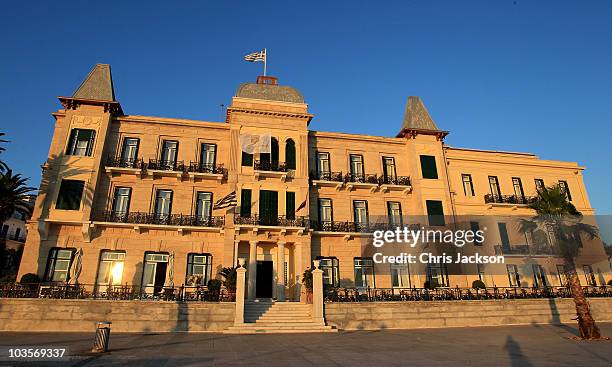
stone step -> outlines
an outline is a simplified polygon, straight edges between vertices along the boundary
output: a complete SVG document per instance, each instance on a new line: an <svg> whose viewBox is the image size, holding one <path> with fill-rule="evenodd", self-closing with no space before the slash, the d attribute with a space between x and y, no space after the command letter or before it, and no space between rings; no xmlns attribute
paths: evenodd
<svg viewBox="0 0 612 367"><path fill-rule="evenodd" d="M317 324L313 323L305 324L299 324L285 323L281 324L275 323L244 323L246 324L232 326L227 330L243 329L247 329L251 330L256 329L267 329L290 330L314 330L312 329L321 330L328 330L333 328L330 326Z"/></svg>
<svg viewBox="0 0 612 367"><path fill-rule="evenodd" d="M302 324L313 323L312 318L305 319L283 318L246 318L245 316L245 322L266 323L297 323Z"/></svg>
<svg viewBox="0 0 612 367"><path fill-rule="evenodd" d="M225 334L282 334L289 333L293 334L298 333L334 333L339 331L336 329L320 329L316 328L310 329L280 329L270 328L248 329L234 329L230 328L222 332Z"/></svg>

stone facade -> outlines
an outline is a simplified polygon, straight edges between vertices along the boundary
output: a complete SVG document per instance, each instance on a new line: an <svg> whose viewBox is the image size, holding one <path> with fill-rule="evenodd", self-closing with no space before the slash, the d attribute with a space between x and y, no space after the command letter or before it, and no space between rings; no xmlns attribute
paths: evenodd
<svg viewBox="0 0 612 367"><path fill-rule="evenodd" d="M581 174L583 168L576 163L542 160L531 154L484 151L453 148L442 143L447 132L438 130L419 99L412 96L402 130L396 138L312 131L307 128L312 116L298 91L290 88L292 98L281 98L288 90L275 93L274 88L280 88L274 78L259 78L265 89L251 82L248 96L234 96L224 123L124 114L112 91L109 67L97 65L98 71L78 89L92 91L85 100L77 95L60 98L64 108L54 112L55 128L21 266L19 274L36 273L47 280L68 280L90 285L117 284L141 285L153 293L160 287L193 283L193 275L202 275L194 281L198 284L217 277L220 269L237 265L238 258L247 259L248 297L274 297L278 299L299 299L304 293L300 283L301 275L315 257L333 258L337 266L327 269L325 281L347 286L364 285L364 278L356 279L355 265L363 255L362 244L372 235L359 229L356 206L364 204L366 216L388 217L390 203L399 203L402 218L428 216L428 201L438 201L449 223L456 215L530 215L530 211L520 204L487 203L483 196L489 192L488 176L496 175L503 193L512 193L512 178L520 177L526 195L534 195L536 179L543 179L547 186L560 180L567 183L575 206L586 215L593 214ZM610 278L610 269L600 241L586 243L585 255L577 265L592 264L601 284ZM272 155L255 154L250 160L241 153L240 135L267 133L273 135ZM388 264L384 270L377 265L368 286L393 287ZM402 286L422 287L428 276L425 267L410 269ZM544 266L550 285L558 284L556 270L560 260L545 256L535 259ZM462 275L448 275L448 286L468 286L480 276L474 268ZM488 285L509 286L505 268L480 274ZM235 192L237 206L211 210L211 204ZM461 174L471 174L475 195L464 195ZM495 235L482 245L481 252L493 254L500 237ZM435 179L423 174L422 156L434 162ZM330 199L329 217L322 218L322 199ZM533 286L529 267L523 267L525 285ZM523 266L525 257L515 255L510 261ZM382 162L392 163L393 174L386 171ZM361 174L350 174L355 167L363 167ZM329 157L323 173L321 159ZM335 178L336 171L344 176L340 181Z"/></svg>

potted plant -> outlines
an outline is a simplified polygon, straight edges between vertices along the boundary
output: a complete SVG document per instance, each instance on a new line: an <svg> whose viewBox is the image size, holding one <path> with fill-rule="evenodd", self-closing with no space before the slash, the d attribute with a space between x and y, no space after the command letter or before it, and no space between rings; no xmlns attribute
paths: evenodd
<svg viewBox="0 0 612 367"><path fill-rule="evenodd" d="M217 279L210 279L208 283L208 289L210 296L210 300L213 301L219 301L220 291L222 284L221 280Z"/></svg>
<svg viewBox="0 0 612 367"><path fill-rule="evenodd" d="M311 268L307 268L304 272L302 276L302 283L306 291L306 302L308 303L312 303L313 295L313 281L312 270Z"/></svg>
<svg viewBox="0 0 612 367"><path fill-rule="evenodd" d="M237 277L236 268L232 267L225 267L220 270L219 274L223 279L222 283L224 287L229 291L227 292L234 294L236 290Z"/></svg>

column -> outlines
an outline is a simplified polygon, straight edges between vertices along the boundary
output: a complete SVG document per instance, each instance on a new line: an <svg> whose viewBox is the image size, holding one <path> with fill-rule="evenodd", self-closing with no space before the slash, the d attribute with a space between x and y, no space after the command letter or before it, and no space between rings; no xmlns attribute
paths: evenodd
<svg viewBox="0 0 612 367"><path fill-rule="evenodd" d="M303 268L302 259L302 243L294 243L294 259L295 263L294 266L296 279L295 294L295 299L299 301L301 300L301 283L302 275L305 269Z"/></svg>
<svg viewBox="0 0 612 367"><path fill-rule="evenodd" d="M248 268L248 299L252 300L256 298L256 282L257 260L257 241L250 241L249 261Z"/></svg>
<svg viewBox="0 0 612 367"><path fill-rule="evenodd" d="M233 262L233 266L237 266L238 265L238 261L239 243L240 241L235 239L234 244Z"/></svg>
<svg viewBox="0 0 612 367"><path fill-rule="evenodd" d="M313 306L312 310L313 322L323 325L325 324L324 316L323 289L323 271L319 267L319 260L314 260L313 262L314 264L312 273L313 289Z"/></svg>
<svg viewBox="0 0 612 367"><path fill-rule="evenodd" d="M244 267L245 259L241 258L239 261L239 266L236 270L237 274L236 293L236 298L235 302L236 306L235 320L235 324L238 325L244 323L244 311L245 289L245 274L247 271Z"/></svg>
<svg viewBox="0 0 612 367"><path fill-rule="evenodd" d="M285 291L284 274L285 266L284 268L285 260L285 242L278 242L277 247L277 290L276 294L277 300L281 301L285 301Z"/></svg>

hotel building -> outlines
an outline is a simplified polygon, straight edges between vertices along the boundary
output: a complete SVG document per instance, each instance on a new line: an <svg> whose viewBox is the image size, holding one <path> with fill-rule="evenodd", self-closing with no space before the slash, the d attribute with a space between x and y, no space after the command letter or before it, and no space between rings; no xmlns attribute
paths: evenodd
<svg viewBox="0 0 612 367"><path fill-rule="evenodd" d="M538 185L562 184L575 207L586 216L593 215L582 176L583 167L575 163L539 159L534 154L455 148L443 144L448 131L439 130L419 97L409 97L403 122L394 138L308 130L312 116L303 97L295 88L279 85L275 77L258 77L257 82L240 84L226 112L226 121L214 122L124 114L121 104L115 99L110 66L98 63L72 96L59 98L63 108L53 113L55 128L25 248L19 274L36 273L46 281L74 281L77 276L79 284L131 284L155 293L161 286L205 284L223 268L235 266L239 257L247 260L248 298L299 299L303 293L299 280L313 259L320 258L326 284L350 287L422 287L428 281L451 287L468 287L478 278L491 287L558 285L562 282L558 270L563 261L544 251L526 259L528 238L509 227L503 218L534 215L526 205ZM469 215L484 219L469 226L487 226L486 240L474 250L482 254L506 254L506 263L482 267L472 264L456 271L442 265L418 266L375 264L364 249L374 227L386 224L456 225ZM610 278L601 241L586 241L577 263L582 283L601 284ZM249 155L241 151L240 135L271 133L271 153ZM237 205L214 210L214 202L235 192Z"/></svg>

